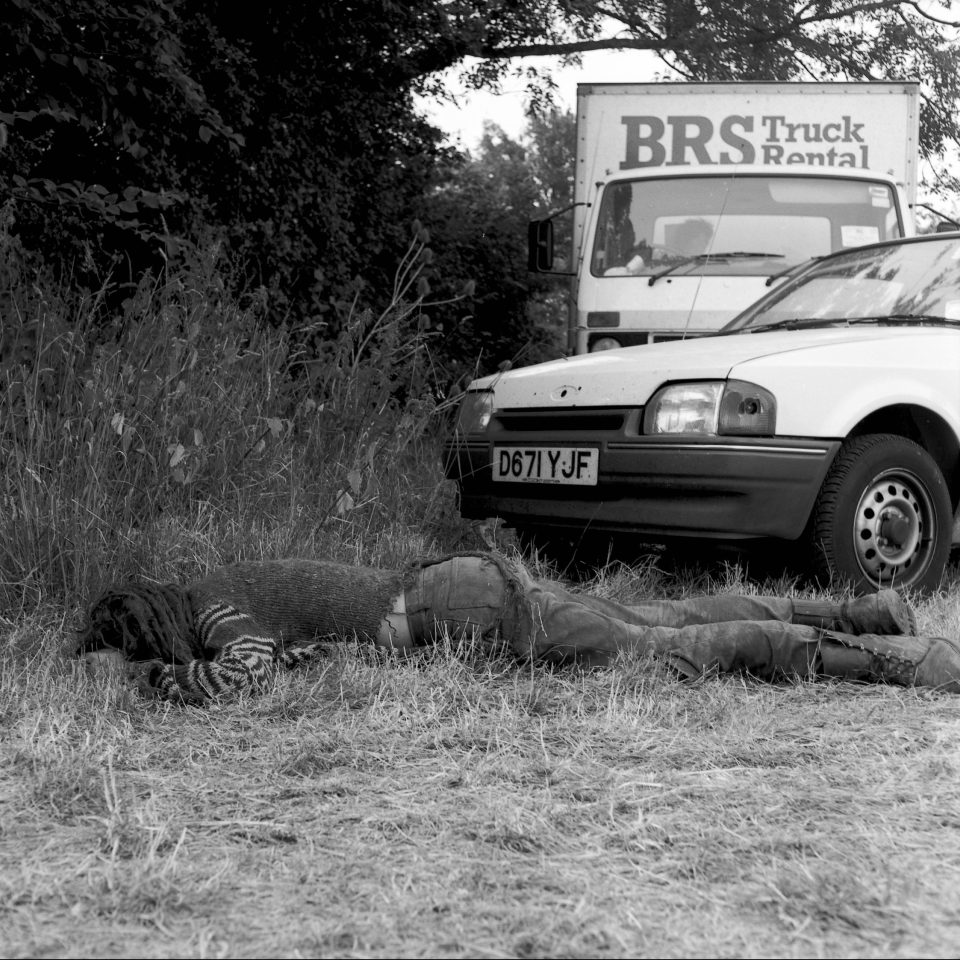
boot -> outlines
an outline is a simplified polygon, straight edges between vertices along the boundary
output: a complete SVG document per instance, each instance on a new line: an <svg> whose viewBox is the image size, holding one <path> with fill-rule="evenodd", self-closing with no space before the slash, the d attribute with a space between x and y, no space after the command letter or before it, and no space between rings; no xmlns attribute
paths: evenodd
<svg viewBox="0 0 960 960"><path fill-rule="evenodd" d="M943 692L960 693L960 644L946 638L864 634L853 636L832 632L824 633L820 651L823 673L828 676L851 680L878 681L900 685L930 687Z"/></svg>
<svg viewBox="0 0 960 960"><path fill-rule="evenodd" d="M911 636L916 633L916 620L912 608L894 589L884 589L874 594L843 601L839 604L831 601L792 599L793 611L792 622L855 635L868 634Z"/></svg>
<svg viewBox="0 0 960 960"><path fill-rule="evenodd" d="M646 628L643 638L643 647L657 659L674 669L682 678L695 679L703 676L744 672L763 680L774 681L793 678L814 679L820 668L820 632L814 627L792 624L781 621L731 621L709 624L692 625L676 629L665 627Z"/></svg>

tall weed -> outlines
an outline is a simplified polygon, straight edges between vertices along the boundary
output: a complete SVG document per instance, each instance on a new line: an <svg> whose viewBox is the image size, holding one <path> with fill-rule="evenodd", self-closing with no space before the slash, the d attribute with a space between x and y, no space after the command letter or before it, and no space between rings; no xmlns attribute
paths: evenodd
<svg viewBox="0 0 960 960"><path fill-rule="evenodd" d="M429 549L430 533L453 521L452 492L440 477L437 438L445 413L429 363L428 338L416 285L425 246L420 236L412 241L388 305L378 314L356 311L335 338L324 342L321 331L288 328L274 322L266 299L254 295L241 305L223 291L213 254L161 277L145 276L117 311L107 307L108 298L55 287L39 271L20 269L15 239L4 233L3 339L0 343L0 530L0 610L29 608L45 597L77 599L119 575L138 574L161 578L188 574L225 560L267 553L349 553L352 559L381 562L418 544ZM411 536L390 535L400 526Z"/></svg>

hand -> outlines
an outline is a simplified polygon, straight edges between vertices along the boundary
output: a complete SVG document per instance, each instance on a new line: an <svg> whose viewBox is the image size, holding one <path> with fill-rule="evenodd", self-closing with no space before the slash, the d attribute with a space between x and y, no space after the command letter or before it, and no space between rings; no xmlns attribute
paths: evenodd
<svg viewBox="0 0 960 960"><path fill-rule="evenodd" d="M120 651L114 648L107 647L84 653L82 657L84 666L89 676L96 677L125 676L128 664Z"/></svg>
<svg viewBox="0 0 960 960"><path fill-rule="evenodd" d="M127 677L132 681L140 693L147 697L157 697L160 692L160 682L164 665L159 659L129 662L126 666Z"/></svg>

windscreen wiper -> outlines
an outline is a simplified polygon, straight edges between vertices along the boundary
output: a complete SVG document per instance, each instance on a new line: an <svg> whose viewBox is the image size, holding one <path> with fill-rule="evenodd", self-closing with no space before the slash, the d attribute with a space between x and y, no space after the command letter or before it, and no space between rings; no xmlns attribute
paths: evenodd
<svg viewBox="0 0 960 960"><path fill-rule="evenodd" d="M845 322L850 325L861 324L893 325L904 326L916 325L955 326L960 324L960 319L923 314L877 314L879 315L845 318Z"/></svg>
<svg viewBox="0 0 960 960"><path fill-rule="evenodd" d="M806 329L820 327L827 327L846 323L845 319L839 318L791 318L753 326L748 326L729 331L731 334L742 333L752 333L765 332L773 330L781 330Z"/></svg>
<svg viewBox="0 0 960 960"><path fill-rule="evenodd" d="M799 271L813 261L822 259L822 256L815 256L791 265L779 272L767 278L765 285L770 286L780 279L786 278Z"/></svg>
<svg viewBox="0 0 960 960"><path fill-rule="evenodd" d="M848 318L841 317L827 318L792 318L728 331L732 333L753 333L777 330L810 329L820 327L864 325L871 324L878 325L904 326L921 325L951 327L960 325L960 319L955 319L929 315L897 314L881 314Z"/></svg>
<svg viewBox="0 0 960 960"><path fill-rule="evenodd" d="M732 252L705 253L684 257L668 267L650 276L647 286L652 286L658 280L685 266L699 262L708 262L714 260L749 259L754 258L783 258L784 254L778 253L743 251L730 251Z"/></svg>

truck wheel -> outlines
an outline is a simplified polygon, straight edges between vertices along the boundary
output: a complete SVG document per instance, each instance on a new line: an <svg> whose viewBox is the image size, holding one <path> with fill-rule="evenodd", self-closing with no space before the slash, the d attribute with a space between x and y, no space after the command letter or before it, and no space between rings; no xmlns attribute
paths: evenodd
<svg viewBox="0 0 960 960"><path fill-rule="evenodd" d="M943 475L932 457L918 444L893 434L873 434L848 439L841 447L818 494L810 524L815 572L822 581L846 580L858 594L887 587L927 590L938 587L949 555L951 535L951 505Z"/></svg>

